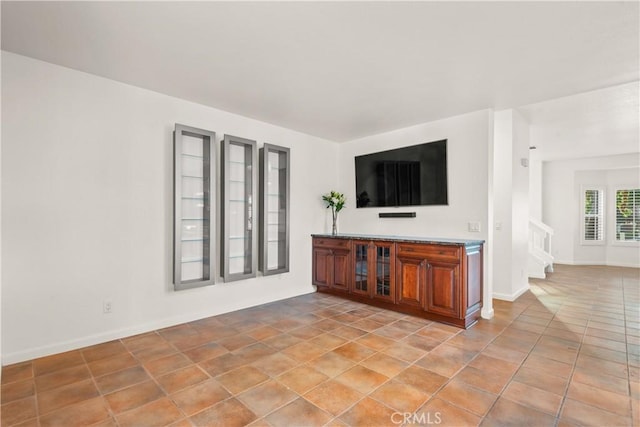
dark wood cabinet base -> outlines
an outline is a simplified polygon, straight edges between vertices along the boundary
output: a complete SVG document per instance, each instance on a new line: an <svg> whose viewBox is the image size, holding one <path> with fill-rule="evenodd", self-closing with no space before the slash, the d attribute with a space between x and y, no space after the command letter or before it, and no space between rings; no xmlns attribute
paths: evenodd
<svg viewBox="0 0 640 427"><path fill-rule="evenodd" d="M468 328L476 323L481 318L481 306L474 311L470 313L463 319L459 319L428 312L421 309L403 305L395 304L366 297L356 294L351 294L340 291L336 291L324 286L317 286L317 292L330 294L369 305L389 310L419 317L463 328Z"/></svg>
<svg viewBox="0 0 640 427"><path fill-rule="evenodd" d="M327 293L363 303L464 328L472 326L480 317L482 305L482 295L483 261L482 257L483 241L442 240L358 235L341 235L337 236L313 235L313 284L317 286L317 291Z"/></svg>

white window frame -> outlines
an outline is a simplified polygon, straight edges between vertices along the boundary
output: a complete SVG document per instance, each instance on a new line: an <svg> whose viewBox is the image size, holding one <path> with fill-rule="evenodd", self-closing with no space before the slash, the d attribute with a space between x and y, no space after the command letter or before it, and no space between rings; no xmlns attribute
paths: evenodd
<svg viewBox="0 0 640 427"><path fill-rule="evenodd" d="M580 213L580 241L581 245L606 245L606 192L604 187L600 186L581 186L580 205L579 211ZM601 233L601 239L597 240L589 240L585 239L585 219L587 215L584 208L586 199L586 191L598 191L600 194L600 212L596 215L599 219L599 226Z"/></svg>
<svg viewBox="0 0 640 427"><path fill-rule="evenodd" d="M609 210L610 212L611 223L610 227L611 245L618 246L640 246L640 241L632 240L618 240L617 235L617 195L618 191L625 190L637 189L639 185L617 185L614 187L612 187L612 202ZM637 219L640 221L640 218Z"/></svg>

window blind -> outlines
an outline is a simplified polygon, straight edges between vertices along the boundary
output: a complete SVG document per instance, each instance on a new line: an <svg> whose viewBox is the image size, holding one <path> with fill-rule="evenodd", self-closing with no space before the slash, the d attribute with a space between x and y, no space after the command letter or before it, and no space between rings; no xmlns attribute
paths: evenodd
<svg viewBox="0 0 640 427"><path fill-rule="evenodd" d="M585 189L584 194L583 219L583 241L602 241L604 238L603 195L603 191L598 189Z"/></svg>
<svg viewBox="0 0 640 427"><path fill-rule="evenodd" d="M616 191L615 227L615 237L616 241L640 241L640 189L622 189Z"/></svg>

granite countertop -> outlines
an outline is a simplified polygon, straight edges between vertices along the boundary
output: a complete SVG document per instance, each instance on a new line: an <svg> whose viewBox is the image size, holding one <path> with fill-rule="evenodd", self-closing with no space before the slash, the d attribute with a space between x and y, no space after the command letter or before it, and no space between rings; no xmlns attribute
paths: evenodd
<svg viewBox="0 0 640 427"><path fill-rule="evenodd" d="M345 239L368 240L393 241L399 241L413 243L447 244L452 244L468 246L473 245L481 245L486 241L477 239L463 239L441 238L414 236L377 235L363 234L347 234L339 233L338 235L326 234L312 234L313 237Z"/></svg>

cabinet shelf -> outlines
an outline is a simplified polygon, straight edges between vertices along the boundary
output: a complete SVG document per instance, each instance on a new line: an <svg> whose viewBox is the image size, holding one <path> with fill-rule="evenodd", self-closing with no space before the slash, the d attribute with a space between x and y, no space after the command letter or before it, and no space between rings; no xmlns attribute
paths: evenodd
<svg viewBox="0 0 640 427"><path fill-rule="evenodd" d="M202 262L209 261L203 258L183 258L181 262L184 264L187 263L193 263Z"/></svg>
<svg viewBox="0 0 640 427"><path fill-rule="evenodd" d="M204 159L204 156L200 155L196 155L185 153L181 153L181 156L186 157L201 159Z"/></svg>

